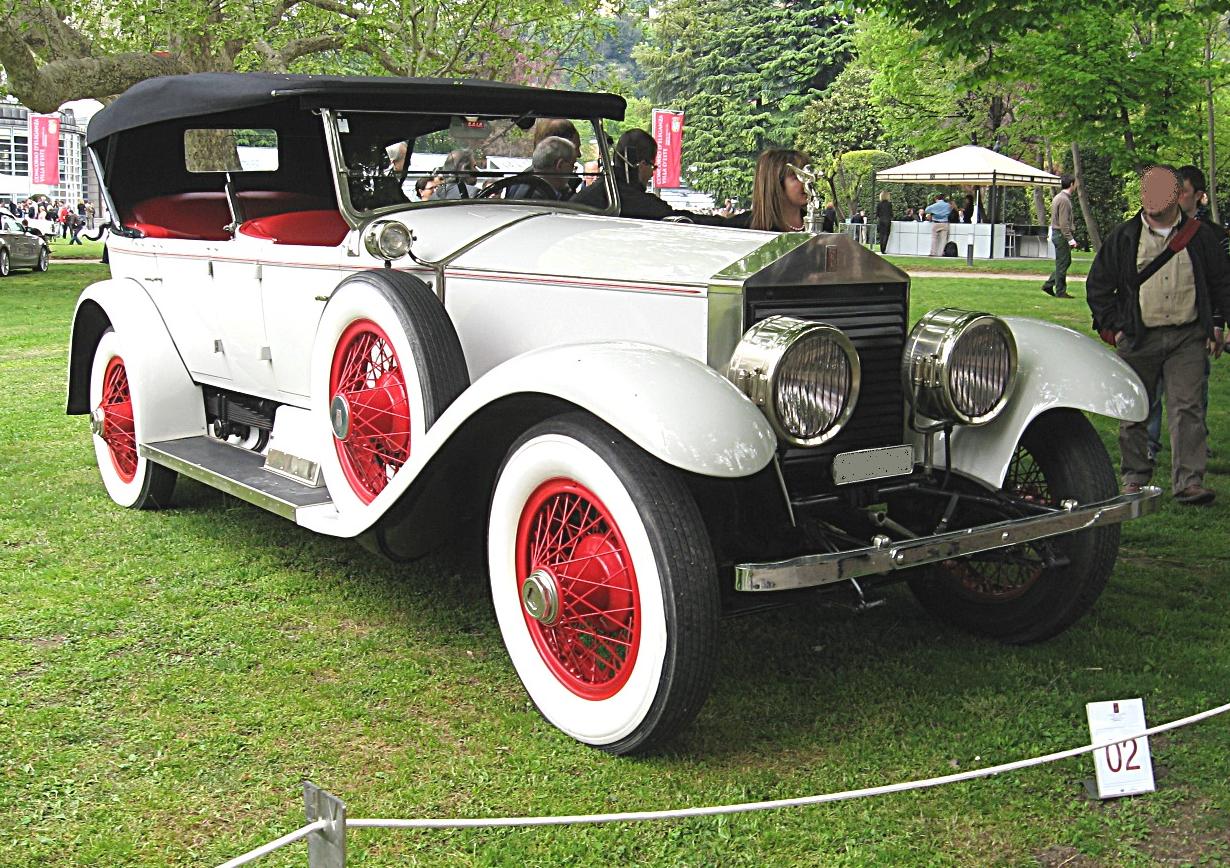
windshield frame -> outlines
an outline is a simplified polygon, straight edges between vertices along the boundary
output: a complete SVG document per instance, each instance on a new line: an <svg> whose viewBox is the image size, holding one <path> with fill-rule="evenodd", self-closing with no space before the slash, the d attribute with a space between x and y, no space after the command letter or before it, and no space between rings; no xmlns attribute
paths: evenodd
<svg viewBox="0 0 1230 868"><path fill-rule="evenodd" d="M369 209L358 208L353 202L350 187L351 173L347 164L338 121L340 117L357 114L374 114L440 117L440 112L421 112L360 109L321 108L319 112L323 124L335 194L343 217L352 228L358 228L381 216L401 211L449 207L459 205L540 207L583 214L618 216L620 207L615 175L608 169L612 165L611 148L600 117L587 118L595 134L601 170L598 182L605 185L608 204L604 210L567 201L487 198L465 198L426 202L410 200ZM537 118L532 115L493 114L489 113L469 114L461 112L452 115L493 120L516 121L521 118ZM478 175L499 176L508 173L484 170L474 173Z"/></svg>

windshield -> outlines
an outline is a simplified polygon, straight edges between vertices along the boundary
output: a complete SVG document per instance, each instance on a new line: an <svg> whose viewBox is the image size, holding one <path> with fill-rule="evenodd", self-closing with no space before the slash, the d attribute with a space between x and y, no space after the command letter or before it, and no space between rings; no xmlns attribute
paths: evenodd
<svg viewBox="0 0 1230 868"><path fill-rule="evenodd" d="M359 214L393 207L461 200L491 201L508 200L552 203L581 208L569 202L578 190L591 183L603 183L599 146L600 122L588 120L365 112L336 112L334 119L351 205Z"/></svg>

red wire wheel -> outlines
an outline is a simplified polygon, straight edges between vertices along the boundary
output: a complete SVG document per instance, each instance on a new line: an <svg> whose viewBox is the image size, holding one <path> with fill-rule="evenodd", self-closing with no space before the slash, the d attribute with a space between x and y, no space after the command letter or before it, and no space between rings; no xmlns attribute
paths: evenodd
<svg viewBox="0 0 1230 868"><path fill-rule="evenodd" d="M101 437L108 447L112 463L118 475L124 483L131 483L135 478L138 462L132 401L126 369L122 359L116 355L108 361L103 378L102 393L99 409L103 416Z"/></svg>
<svg viewBox="0 0 1230 868"><path fill-rule="evenodd" d="M540 656L561 684L576 695L589 700L609 699L620 691L633 670L640 641L640 605L635 569L623 538L610 512L590 490L573 480L558 478L543 482L529 498L521 514L516 537L517 582L520 590L535 571L547 577L554 594L554 616L548 624L523 608L526 624Z"/></svg>
<svg viewBox="0 0 1230 868"><path fill-rule="evenodd" d="M410 456L410 409L404 373L391 341L381 327L370 320L362 319L351 323L342 334L334 351L330 376L331 407L344 406L347 418L344 434L339 435L335 424L334 444L343 471L354 492L365 503L370 503L386 486Z"/></svg>

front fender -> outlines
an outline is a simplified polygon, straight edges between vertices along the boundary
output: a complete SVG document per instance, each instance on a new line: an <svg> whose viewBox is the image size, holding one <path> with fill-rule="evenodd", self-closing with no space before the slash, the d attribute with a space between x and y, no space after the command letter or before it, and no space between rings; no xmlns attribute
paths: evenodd
<svg viewBox="0 0 1230 868"><path fill-rule="evenodd" d="M372 525L413 486L416 478L467 421L499 400L516 396L546 396L586 410L611 425L651 455L682 470L711 477L736 478L753 475L771 462L777 446L776 434L760 411L721 374L695 359L661 347L630 342L601 342L546 347L506 360L478 379L441 414L412 453L411 459L372 504L378 509L343 513L332 510L299 510L299 523L318 531L339 536L355 536Z"/></svg>
<svg viewBox="0 0 1230 868"><path fill-rule="evenodd" d="M89 413L89 382L92 360L99 340L108 327L113 328L124 342L125 359L134 408L137 442L142 443L205 434L204 404L200 387L194 383L179 354L155 304L138 281L126 278L101 281L86 288L79 297L74 314L69 356L67 414Z"/></svg>
<svg viewBox="0 0 1230 868"><path fill-rule="evenodd" d="M1128 421L1143 421L1148 415L1148 398L1143 384L1130 367L1109 348L1064 326L1028 318L1004 317L1015 336L1018 349L1018 377L1015 390L1006 408L992 422L980 427L957 426L952 433L952 469L997 489L1001 486L1019 439L1034 417L1054 408L1070 408ZM922 437L914 433L916 457L922 455ZM937 462L943 462L943 441L937 443Z"/></svg>
<svg viewBox="0 0 1230 868"><path fill-rule="evenodd" d="M563 399L606 421L646 451L670 465L701 475L730 478L750 476L769 463L777 447L776 435L762 413L721 374L697 360L664 348L629 341L547 347L510 359L487 373L462 397L476 401L474 409L511 394L535 392Z"/></svg>

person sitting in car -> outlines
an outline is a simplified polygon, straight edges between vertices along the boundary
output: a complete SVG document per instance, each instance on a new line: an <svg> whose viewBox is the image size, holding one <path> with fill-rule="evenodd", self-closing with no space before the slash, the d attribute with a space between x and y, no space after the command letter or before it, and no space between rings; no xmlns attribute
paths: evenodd
<svg viewBox="0 0 1230 868"><path fill-rule="evenodd" d="M477 194L476 178L477 162L473 151L466 149L457 149L448 154L440 173L447 179L437 187L432 198L438 200L474 198Z"/></svg>
<svg viewBox="0 0 1230 868"><path fill-rule="evenodd" d="M620 202L619 216L640 219L658 220L673 218L712 225L723 225L723 218L674 209L658 196L646 191L646 187L656 168L657 144L650 134L644 130L633 128L621 135L615 146L613 169ZM571 201L601 209L609 206L605 183L595 183L581 189Z"/></svg>
<svg viewBox="0 0 1230 868"><path fill-rule="evenodd" d="M552 136L543 139L537 144L532 155L530 172L535 178L510 184L505 195L506 199L540 199L563 200L569 197L575 184L575 166L577 158L577 150L572 142L563 137Z"/></svg>

